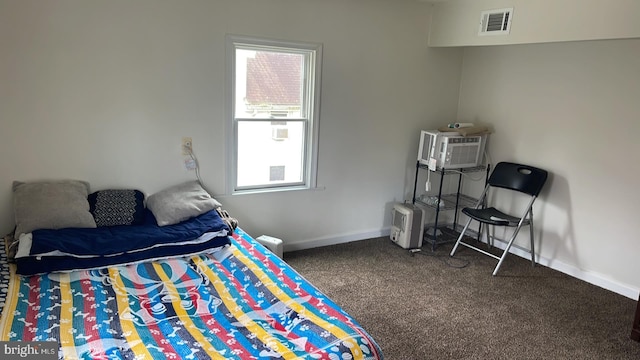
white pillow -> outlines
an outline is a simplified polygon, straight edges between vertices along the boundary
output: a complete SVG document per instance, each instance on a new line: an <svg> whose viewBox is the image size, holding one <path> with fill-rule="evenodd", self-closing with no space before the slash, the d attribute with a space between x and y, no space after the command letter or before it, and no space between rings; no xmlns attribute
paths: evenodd
<svg viewBox="0 0 640 360"><path fill-rule="evenodd" d="M89 209L89 203L87 198L89 191L89 184L83 181L71 180L47 181L27 183L13 182L14 209L16 224L15 238L18 239L21 234L25 234L40 229L83 228L96 228L96 223Z"/></svg>
<svg viewBox="0 0 640 360"><path fill-rule="evenodd" d="M210 194L196 181L191 181L170 187L147 197L147 206L153 213L159 226L173 225L193 217L197 216L221 206L219 202L210 196Z"/></svg>

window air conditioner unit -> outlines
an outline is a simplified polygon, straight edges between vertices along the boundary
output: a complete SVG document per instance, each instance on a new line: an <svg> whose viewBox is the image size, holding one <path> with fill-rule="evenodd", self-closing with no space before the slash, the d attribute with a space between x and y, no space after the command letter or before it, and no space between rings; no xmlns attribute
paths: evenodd
<svg viewBox="0 0 640 360"><path fill-rule="evenodd" d="M272 130L272 139L277 141L281 141L287 139L288 139L288 129L283 127L273 127Z"/></svg>

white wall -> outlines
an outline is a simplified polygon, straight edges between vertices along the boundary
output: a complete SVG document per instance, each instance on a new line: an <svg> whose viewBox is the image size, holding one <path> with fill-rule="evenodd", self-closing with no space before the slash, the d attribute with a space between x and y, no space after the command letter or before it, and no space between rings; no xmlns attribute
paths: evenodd
<svg viewBox="0 0 640 360"><path fill-rule="evenodd" d="M533 43L584 40L632 38L640 36L640 1L634 0L450 0L434 5L433 17L429 39L430 46L459 46ZM481 11L513 7L510 35L502 36L478 36Z"/></svg>
<svg viewBox="0 0 640 360"><path fill-rule="evenodd" d="M594 282L634 298L638 291L638 245L633 212L640 197L635 191L639 169L634 157L640 150L634 136L638 133L640 70L637 63L640 53L640 40L608 41L472 48L464 50L464 66L461 80L462 48L426 48L430 4L379 0L306 0L150 1L36 1L0 0L0 232L5 233L12 229L11 181L49 178L76 178L90 181L94 190L110 187L137 187L148 194L194 176L182 168L181 136L192 136L206 186L217 195L225 189L225 112L224 35L228 33L324 43L324 57L318 183L325 190L219 197L245 230L257 236L264 233L283 238L289 249L361 238L381 233L389 224L390 202L409 198L412 188L418 131L458 119L489 123L495 128L490 147L494 160L516 160L544 166L553 174L538 211L541 234L539 248L544 261L567 272L578 271Z"/></svg>
<svg viewBox="0 0 640 360"><path fill-rule="evenodd" d="M489 124L496 130L491 136L490 153L494 161L508 160L536 165L551 171L550 179L536 208L539 234L538 252L546 264L632 298L637 298L640 281L637 275L640 271L637 210L640 199L638 191L640 140L640 103L637 98L640 93L640 40L618 40L465 48L458 119ZM520 239L526 244L527 237L525 233Z"/></svg>
<svg viewBox="0 0 640 360"><path fill-rule="evenodd" d="M389 225L390 203L407 198L412 182L419 130L451 121L456 115L462 53L462 49L430 49L426 47L430 5L414 1L358 0L193 0L189 1L127 0L92 1L70 0L41 1L0 0L0 195L0 231L5 234L13 227L11 185L13 180L73 178L90 181L93 190L115 187L136 187L149 194L195 176L183 168L180 147L182 135L192 137L206 187L217 195L225 190L225 69L224 38L226 33L324 43L318 183L325 190L218 197L246 231L256 236L264 233L283 238L288 249L303 246L364 238L384 232Z"/></svg>

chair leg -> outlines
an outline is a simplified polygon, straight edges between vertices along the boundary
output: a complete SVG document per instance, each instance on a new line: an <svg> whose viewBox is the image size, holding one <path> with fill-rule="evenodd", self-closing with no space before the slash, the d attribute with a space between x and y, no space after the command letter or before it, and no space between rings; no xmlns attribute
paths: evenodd
<svg viewBox="0 0 640 360"><path fill-rule="evenodd" d="M515 240L519 231L521 227L521 225L520 224L515 230L504 251L499 261L492 274L495 277L498 272L498 271L506 257L509 252L510 248Z"/></svg>
<svg viewBox="0 0 640 360"><path fill-rule="evenodd" d="M490 234L489 225L487 224L483 224L483 232L484 230L487 246L490 250L493 246L493 243L491 239Z"/></svg>
<svg viewBox="0 0 640 360"><path fill-rule="evenodd" d="M531 257L532 267L535 267L535 258L534 231L532 211L530 211L529 214L529 220L530 240L531 244L530 245Z"/></svg>
<svg viewBox="0 0 640 360"><path fill-rule="evenodd" d="M473 219L468 219L467 223L466 224L461 232L459 237L454 246L450 254L451 258L455 253L462 239L472 220Z"/></svg>

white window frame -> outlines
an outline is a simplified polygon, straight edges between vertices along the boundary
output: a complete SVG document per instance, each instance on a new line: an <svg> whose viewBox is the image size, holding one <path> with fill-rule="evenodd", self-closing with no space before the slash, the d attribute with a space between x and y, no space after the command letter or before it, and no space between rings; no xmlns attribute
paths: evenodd
<svg viewBox="0 0 640 360"><path fill-rule="evenodd" d="M226 35L226 72L227 92L226 111L228 120L227 133L227 194L234 194L309 189L316 188L317 170L318 134L322 48L322 44L285 41L237 35ZM281 119L281 121L304 121L305 127L303 157L303 178L301 183L292 183L241 187L237 186L238 158L238 122L249 119L236 118L235 111L236 49L244 49L271 50L296 53L305 55L304 84L304 102L308 107L301 119ZM255 121L271 121L274 119L261 119Z"/></svg>

